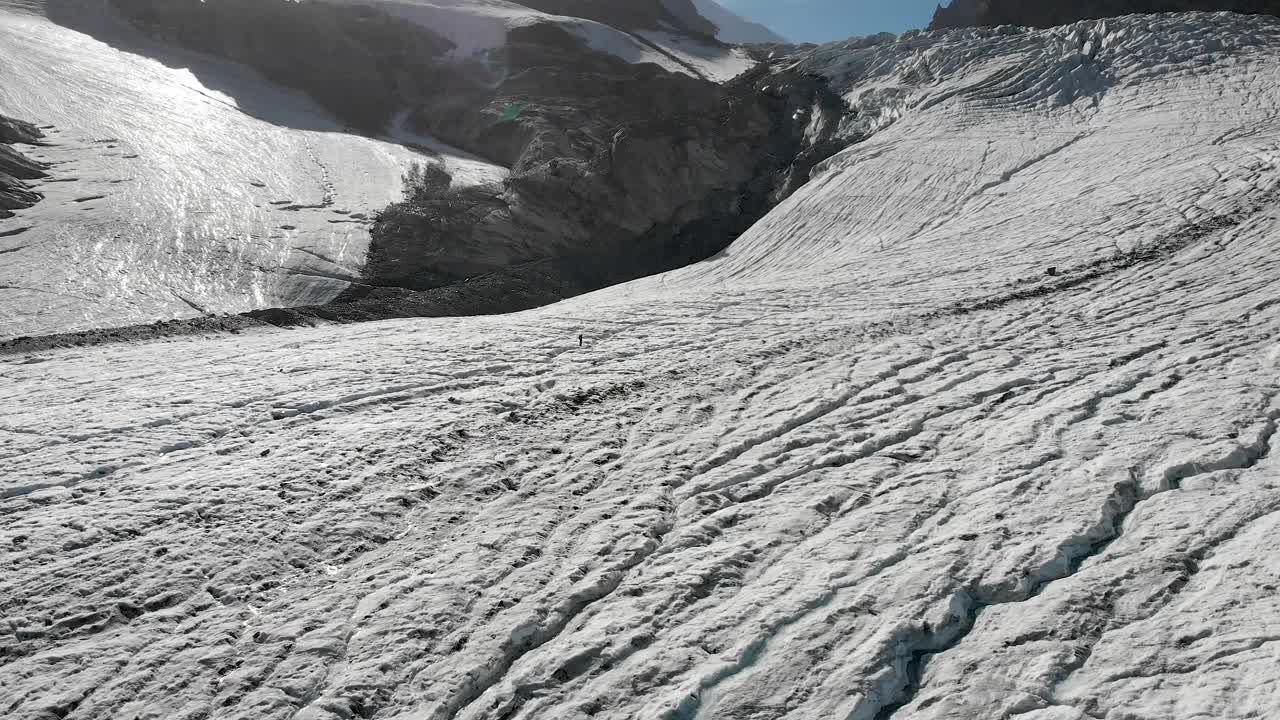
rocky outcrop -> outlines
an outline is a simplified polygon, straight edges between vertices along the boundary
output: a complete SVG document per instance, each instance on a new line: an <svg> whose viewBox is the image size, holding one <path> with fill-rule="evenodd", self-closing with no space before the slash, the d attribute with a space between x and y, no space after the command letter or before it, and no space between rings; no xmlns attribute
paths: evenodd
<svg viewBox="0 0 1280 720"><path fill-rule="evenodd" d="M953 0L949 6L937 8L929 29L933 30L960 27L1015 25L1038 27L1051 27L1082 20L1146 13L1201 11L1227 11L1245 14L1280 15L1280 0L1055 0L1031 3L1020 0Z"/></svg>
<svg viewBox="0 0 1280 720"><path fill-rule="evenodd" d="M529 138L504 188L454 190L394 205L381 215L373 231L373 245L366 279L371 285L427 290L479 278L491 285L506 277L522 287L536 282L529 274L559 278L546 284L552 300L696 262L717 253L808 179L811 168L858 138L836 138L836 129L849 110L817 77L764 65L723 87L663 72L621 83L604 58L598 71L573 76L575 93L559 92L554 105L534 103L522 125L507 131ZM554 64L529 68L498 102L515 102L533 88L547 88L557 83Z"/></svg>
<svg viewBox="0 0 1280 720"><path fill-rule="evenodd" d="M9 144L17 143L36 144L43 138L43 133L32 124L19 120L0 115L0 143Z"/></svg>
<svg viewBox="0 0 1280 720"><path fill-rule="evenodd" d="M573 37L546 25L513 33L510 54L517 70L499 88L482 115L450 135L469 148L483 148L513 169L504 188L462 191L442 196L431 208L410 203L390 208L375 227L370 282L422 289L439 284L436 277L454 281L537 260L601 251L635 242L657 225L678 222L706 214L711 196L746 181L754 170L753 144L767 133L767 118L749 104L734 103L729 92L721 86L647 65L634 66L604 54L584 52ZM474 208L475 221L449 222L443 208L461 203ZM513 105L524 108L518 120L502 123L497 113ZM429 107L419 115L424 125L433 126ZM577 67L572 75L562 71L571 62ZM403 269L387 275L383 269L396 266Z"/></svg>
<svg viewBox="0 0 1280 720"><path fill-rule="evenodd" d="M38 144L43 136L40 130L29 123L0 115L0 219L6 219L13 216L13 211L33 206L43 198L42 194L31 189L25 181L45 177L44 166L10 147L14 144Z"/></svg>

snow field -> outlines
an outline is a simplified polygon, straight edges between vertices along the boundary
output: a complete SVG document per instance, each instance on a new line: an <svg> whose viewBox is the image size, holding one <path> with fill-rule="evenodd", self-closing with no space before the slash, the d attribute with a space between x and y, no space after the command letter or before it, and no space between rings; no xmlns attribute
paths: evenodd
<svg viewBox="0 0 1280 720"><path fill-rule="evenodd" d="M15 718L663 718L924 719L1249 718L1280 714L1277 684L1280 476L1271 453L1280 407L1276 240L1280 232L1277 22L1217 15L1122 19L1026 34L956 32L855 51L863 70L813 57L870 109L880 132L834 159L803 189L715 260L530 312L503 317L385 322L88 348L0 360L0 547L9 573L0 579L0 712ZM1078 52L1073 37L1104 39L1084 82L1062 54Z"/></svg>

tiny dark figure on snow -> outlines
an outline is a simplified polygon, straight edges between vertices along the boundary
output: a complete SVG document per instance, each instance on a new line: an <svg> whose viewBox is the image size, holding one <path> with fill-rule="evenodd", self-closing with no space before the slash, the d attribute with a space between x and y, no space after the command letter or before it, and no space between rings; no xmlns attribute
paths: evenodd
<svg viewBox="0 0 1280 720"><path fill-rule="evenodd" d="M582 334L578 334L579 347L583 346L584 339Z"/></svg>

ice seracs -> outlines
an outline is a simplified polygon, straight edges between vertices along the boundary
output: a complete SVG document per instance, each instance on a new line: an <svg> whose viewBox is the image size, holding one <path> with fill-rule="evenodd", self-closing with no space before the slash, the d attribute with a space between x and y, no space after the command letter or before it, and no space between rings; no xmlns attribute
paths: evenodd
<svg viewBox="0 0 1280 720"><path fill-rule="evenodd" d="M1280 414L1276 240L1280 235L1280 21L1219 14L1121 18L1046 31L960 31L815 54L807 60L863 108L845 130L863 137L719 258L679 271L510 317L401 321L87 348L0 361L0 549L0 713L12 718L666 718L917 719L1259 718L1278 714L1280 474L1272 451Z"/></svg>

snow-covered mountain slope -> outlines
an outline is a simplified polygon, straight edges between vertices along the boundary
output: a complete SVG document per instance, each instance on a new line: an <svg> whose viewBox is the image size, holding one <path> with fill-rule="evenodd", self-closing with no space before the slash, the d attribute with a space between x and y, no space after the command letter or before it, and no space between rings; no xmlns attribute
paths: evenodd
<svg viewBox="0 0 1280 720"><path fill-rule="evenodd" d="M765 43L785 43L785 39L765 26L745 19L721 5L713 0L691 0L699 14L717 26L716 38L724 42L734 44Z"/></svg>
<svg viewBox="0 0 1280 720"><path fill-rule="evenodd" d="M400 196L400 174L411 161L443 161L461 182L493 181L506 171L444 148L451 155L424 154L398 144L350 135L308 98L272 85L244 67L152 45L154 59L121 49L149 43L109 16L100 17L102 36L117 40L115 46L52 23L43 16L0 5L0 112L46 126L46 145L25 150L26 156L50 164L49 178L31 183L45 200L0 223L0 318L0 336L8 336L144 321L207 310L222 312L323 301L335 297L360 270L368 242L367 217Z"/></svg>
<svg viewBox="0 0 1280 720"><path fill-rule="evenodd" d="M642 32L637 35L657 46L687 72L692 71L697 75L718 82L725 82L751 69L756 63L744 49L714 46L698 39L667 32Z"/></svg>
<svg viewBox="0 0 1280 720"><path fill-rule="evenodd" d="M0 712L11 718L764 718L1112 720L1273 717L1280 713L1278 686L1280 469L1271 452L1280 410L1276 240L1280 239L1280 23L1221 14L1111 20L1048 31L956 31L863 48L825 47L805 62L832 77L862 109L846 132L880 131L832 160L810 183L716 260L521 315L315 328L83 349L0 360L0 565Z"/></svg>
<svg viewBox="0 0 1280 720"><path fill-rule="evenodd" d="M890 307L917 302L890 289L881 267L867 272L867 254L910 257L924 248L956 263L945 279L960 288L1035 276L1043 264L1066 268L1141 249L1181 230L1231 215L1273 190L1276 158L1267 145L1276 122L1276 95L1265 78L1277 20L1226 15L1190 14L1087 22L1045 31L1006 29L919 34L865 48L861 41L820 47L800 64L803 69L826 75L851 107L839 133L871 137L828 160L809 184L738 241L722 258L687 270L690 284L728 277L755 285L779 283L791 290L797 279L832 272L842 285L885 288ZM893 272L915 274L916 265L904 262ZM1141 205L1137 215L1116 209Z"/></svg>

